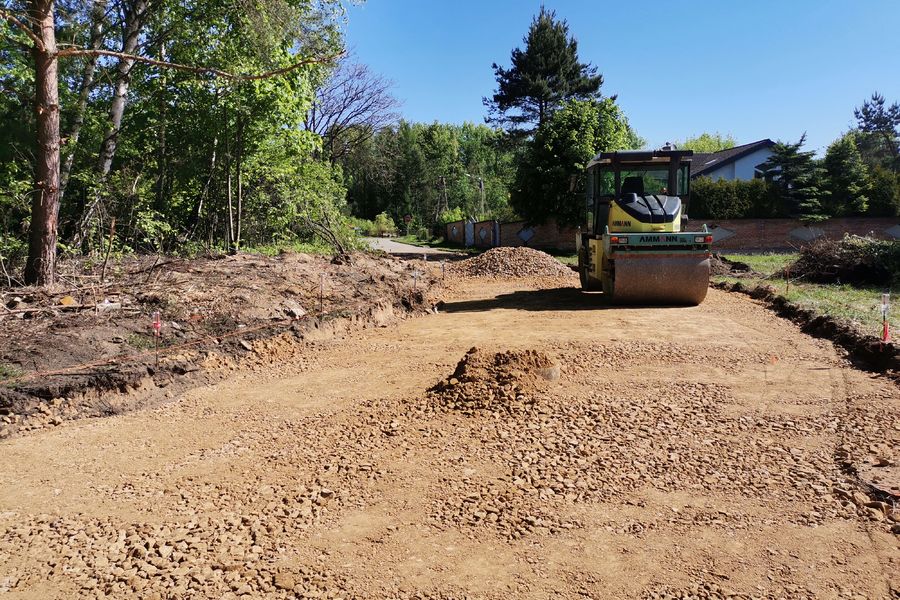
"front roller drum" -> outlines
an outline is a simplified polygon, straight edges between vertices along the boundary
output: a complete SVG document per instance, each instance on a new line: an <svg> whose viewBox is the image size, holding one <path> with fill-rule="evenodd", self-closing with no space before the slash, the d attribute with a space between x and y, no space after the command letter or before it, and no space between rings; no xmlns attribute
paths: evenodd
<svg viewBox="0 0 900 600"><path fill-rule="evenodd" d="M709 285L710 261L708 254L674 254L643 252L618 252L615 257L614 278L612 284L612 301L619 304L694 305L698 305L705 299Z"/></svg>

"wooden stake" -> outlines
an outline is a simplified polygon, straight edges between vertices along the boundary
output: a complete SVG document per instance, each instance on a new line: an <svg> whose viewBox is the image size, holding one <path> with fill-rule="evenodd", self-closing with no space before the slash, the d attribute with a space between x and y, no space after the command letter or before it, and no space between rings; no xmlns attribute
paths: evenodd
<svg viewBox="0 0 900 600"><path fill-rule="evenodd" d="M114 236L115 232L115 217L112 217L110 224L110 229L108 243L103 264L101 270L100 281L101 285L105 279L105 275L110 254L113 243Z"/></svg>

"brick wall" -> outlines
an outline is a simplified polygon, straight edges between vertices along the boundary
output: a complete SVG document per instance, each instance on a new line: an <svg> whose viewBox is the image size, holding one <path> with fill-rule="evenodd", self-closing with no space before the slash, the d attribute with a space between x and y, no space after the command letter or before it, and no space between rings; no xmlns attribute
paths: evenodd
<svg viewBox="0 0 900 600"><path fill-rule="evenodd" d="M687 226L691 229L698 229L705 223L710 227L715 239L713 246L714 250L763 251L797 248L817 237L840 238L847 234L865 235L872 234L877 238L900 240L900 218L889 218L850 217L833 219L807 226L799 220L783 219L691 220ZM559 227L553 220L541 225L526 227L524 222L500 223L499 244L495 243L495 221L484 221L475 224L475 247L488 248L496 245L509 246L526 246L539 249L556 249L574 252L577 228ZM465 222L458 221L446 225L447 240L462 246L465 242ZM486 232L483 239L480 231Z"/></svg>
<svg viewBox="0 0 900 600"><path fill-rule="evenodd" d="M445 239L450 242L460 245L460 246L464 245L465 239L465 221L456 221L446 224L446 234Z"/></svg>
<svg viewBox="0 0 900 600"><path fill-rule="evenodd" d="M818 237L838 239L846 234L865 235L871 234L881 239L900 239L900 218L889 218L848 217L831 219L824 222L807 225L796 219L748 219L726 220L692 220L688 226L692 229L698 228L705 223L710 227L715 239L713 246L714 250L739 250L752 251L789 249L799 247Z"/></svg>
<svg viewBox="0 0 900 600"><path fill-rule="evenodd" d="M577 228L561 227L551 220L544 224L526 227L524 222L501 223L500 228L500 246L526 246L539 249L575 250L575 239Z"/></svg>
<svg viewBox="0 0 900 600"><path fill-rule="evenodd" d="M492 220L474 223L474 245L478 248L490 248L499 245L496 239L497 221Z"/></svg>

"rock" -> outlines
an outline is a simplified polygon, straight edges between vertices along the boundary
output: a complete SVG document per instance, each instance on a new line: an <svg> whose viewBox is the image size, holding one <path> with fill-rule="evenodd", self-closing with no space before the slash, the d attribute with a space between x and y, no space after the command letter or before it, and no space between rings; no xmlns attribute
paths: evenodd
<svg viewBox="0 0 900 600"><path fill-rule="evenodd" d="M293 574L286 572L276 573L273 579L273 583L277 588L287 590L293 590L293 589L297 583L293 575Z"/></svg>
<svg viewBox="0 0 900 600"><path fill-rule="evenodd" d="M252 344L245 340L240 340L239 343L241 347L248 351L253 351L254 349Z"/></svg>
<svg viewBox="0 0 900 600"><path fill-rule="evenodd" d="M307 311L299 304L292 300L288 300L284 302L285 307L285 311L287 315L295 319L300 319L307 315Z"/></svg>

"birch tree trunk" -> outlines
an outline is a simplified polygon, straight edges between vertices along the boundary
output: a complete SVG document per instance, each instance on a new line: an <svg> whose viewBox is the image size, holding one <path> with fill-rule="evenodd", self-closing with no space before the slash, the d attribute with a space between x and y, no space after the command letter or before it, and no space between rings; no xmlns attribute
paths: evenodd
<svg viewBox="0 0 900 600"><path fill-rule="evenodd" d="M127 96L130 84L130 72L135 62L133 58L122 58L118 61L117 76L109 114L109 124L100 149L98 165L99 176L94 197L86 207L73 238L73 245L82 245L88 235L91 223L102 198L102 188L105 184L116 152L118 136L127 100ZM122 47L122 54L133 55L137 47L141 30L146 22L149 0L134 0L127 15Z"/></svg>
<svg viewBox="0 0 900 600"><path fill-rule="evenodd" d="M73 122L66 146L67 151L65 160L61 168L60 181L60 202L63 199L74 161L75 153L81 129L83 125L86 108L90 91L93 84L98 55L88 55L86 62ZM107 0L94 0L91 12L91 18L90 49L95 50L100 48L103 36L103 23L105 15Z"/></svg>

